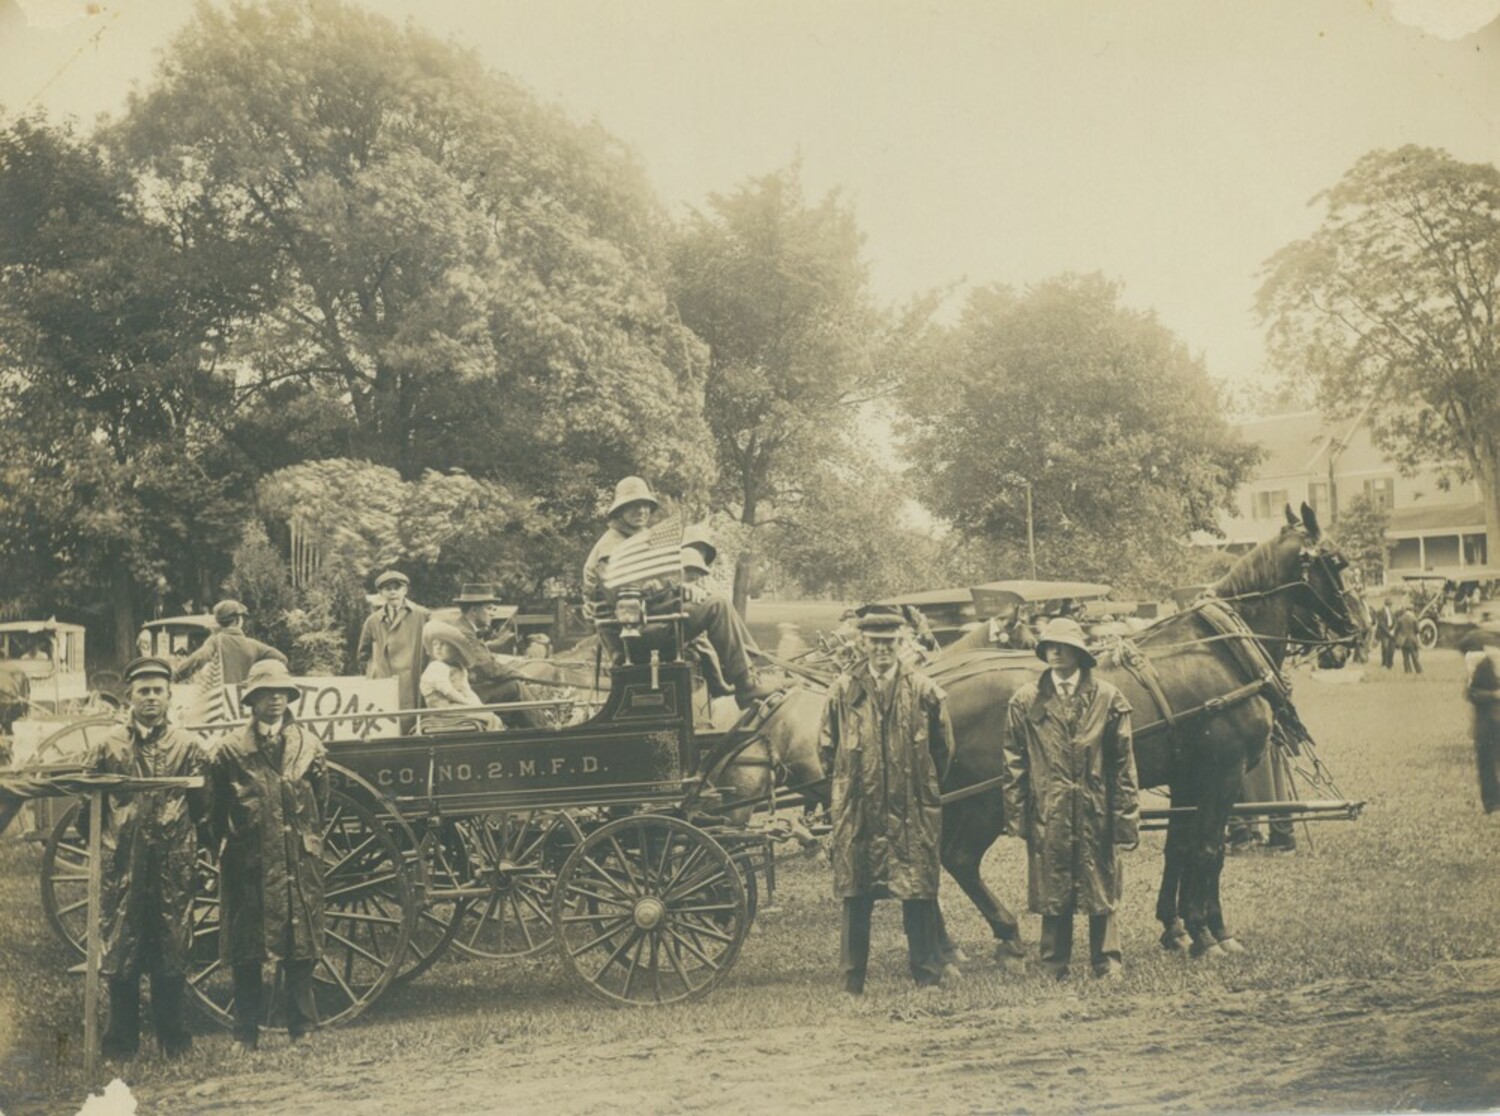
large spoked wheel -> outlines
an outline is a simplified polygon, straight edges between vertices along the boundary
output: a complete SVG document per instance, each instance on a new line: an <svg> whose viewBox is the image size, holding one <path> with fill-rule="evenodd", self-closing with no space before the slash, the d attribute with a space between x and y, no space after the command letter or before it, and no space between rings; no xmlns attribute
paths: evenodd
<svg viewBox="0 0 1500 1116"><path fill-rule="evenodd" d="M83 804L74 800L58 818L46 842L40 874L42 904L45 915L54 932L81 957L86 951L89 855L87 842L77 830L77 823L82 814Z"/></svg>
<svg viewBox="0 0 1500 1116"><path fill-rule="evenodd" d="M643 814L616 820L591 833L563 866L552 909L564 963L593 994L607 1001L632 1004L667 1004L701 997L720 983L735 961L750 924L746 896L739 870L720 844L699 828L671 816Z"/></svg>
<svg viewBox="0 0 1500 1116"><path fill-rule="evenodd" d="M332 793L324 829L323 853L325 942L313 975L318 1022L325 1026L350 1021L376 999L394 977L406 955L417 912L417 895L398 843L365 805L337 789ZM200 965L191 977L192 986L209 1015L227 1026L232 1022L233 990L229 966L220 958L218 890L200 894L195 911L195 957ZM284 997L279 976L266 999L264 1026L284 1027Z"/></svg>
<svg viewBox="0 0 1500 1116"><path fill-rule="evenodd" d="M451 858L446 871L462 888L484 888L486 893L470 899L459 908L453 946L467 955L490 959L510 959L536 955L554 944L552 905L558 874L583 837L571 815L561 811L519 811L464 818L447 826L449 837L442 845Z"/></svg>

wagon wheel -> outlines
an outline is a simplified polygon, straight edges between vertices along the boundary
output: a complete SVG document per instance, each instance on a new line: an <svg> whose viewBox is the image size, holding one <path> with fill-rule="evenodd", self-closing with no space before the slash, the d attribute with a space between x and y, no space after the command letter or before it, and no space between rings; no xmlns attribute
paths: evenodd
<svg viewBox="0 0 1500 1116"><path fill-rule="evenodd" d="M565 964L592 994L608 1001L635 1004L666 1004L701 997L719 983L732 966L750 926L745 889L732 858L710 835L688 823L666 815L642 814L616 820L591 833L563 866L552 911Z"/></svg>
<svg viewBox="0 0 1500 1116"><path fill-rule="evenodd" d="M1438 639L1439 632L1437 623L1432 618L1424 618L1418 624L1418 638L1420 646L1424 649L1429 650L1436 646Z"/></svg>
<svg viewBox="0 0 1500 1116"><path fill-rule="evenodd" d="M559 871L583 838L578 825L567 812L538 810L482 815L451 824L460 846L449 869L461 886L488 888L488 893L467 902L460 911L453 945L463 953L482 958L501 959L531 956L551 947L553 941L552 902Z"/></svg>
<svg viewBox="0 0 1500 1116"><path fill-rule="evenodd" d="M417 895L399 845L371 810L353 797L335 789L331 794L323 841L325 942L313 976L318 1021L325 1027L354 1018L386 988L406 954L416 915ZM217 888L210 894L200 894L195 910L195 958L200 965L189 979L204 1008L216 1021L230 1025L233 997L230 970L219 955ZM267 997L264 1025L284 1026L280 981Z"/></svg>
<svg viewBox="0 0 1500 1116"><path fill-rule="evenodd" d="M40 872L41 896L44 913L54 932L80 956L86 953L89 854L87 842L76 829L84 803L74 800L58 818L46 843Z"/></svg>
<svg viewBox="0 0 1500 1116"><path fill-rule="evenodd" d="M64 724L43 739L27 766L62 763L82 759L91 745L121 723L118 712L98 712L81 719Z"/></svg>
<svg viewBox="0 0 1500 1116"><path fill-rule="evenodd" d="M427 830L418 848L407 853L408 864L418 860L423 882L423 892L418 898L416 915L403 958L392 983L404 983L424 973L448 951L461 927L461 915L469 900L451 895L460 882L454 867L453 840L445 840L446 827Z"/></svg>

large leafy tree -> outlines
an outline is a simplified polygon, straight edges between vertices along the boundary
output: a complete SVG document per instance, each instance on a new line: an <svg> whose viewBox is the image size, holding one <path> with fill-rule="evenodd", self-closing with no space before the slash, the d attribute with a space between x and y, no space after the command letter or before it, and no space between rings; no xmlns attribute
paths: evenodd
<svg viewBox="0 0 1500 1116"><path fill-rule="evenodd" d="M202 272L182 255L171 231L150 221L135 200L130 178L92 143L40 121L22 119L0 134L0 365L6 388L0 401L0 590L26 608L95 621L120 655L129 654L140 613L161 601L165 586L200 599L224 571L223 553L237 538L241 502L236 493L242 465L214 436L230 397L216 366L234 299L224 297L222 278Z"/></svg>
<svg viewBox="0 0 1500 1116"><path fill-rule="evenodd" d="M1040 577L1097 578L1135 589L1159 590L1173 584L1188 559L1183 542L1192 529L1214 530L1217 516L1257 456L1219 417L1221 399L1203 366L1155 317L1120 306L1118 286L1098 276L1063 276L1021 292L997 285L973 292L958 322L938 336L905 384L906 446L918 491L928 506L964 533L991 542L1002 568L989 576L1028 577L1028 493Z"/></svg>
<svg viewBox="0 0 1500 1116"><path fill-rule="evenodd" d="M1287 246L1268 261L1258 303L1276 359L1291 378L1315 383L1321 400L1335 411L1353 413L1368 405L1375 440L1408 469L1422 462L1458 465L1456 472L1477 478L1482 492L1492 558L1500 544L1500 352L1495 321L1500 309L1500 172L1494 165L1461 163L1440 150L1408 146L1395 151L1372 151L1360 159L1335 186L1317 197L1324 210L1322 226L1310 237Z"/></svg>
<svg viewBox="0 0 1500 1116"><path fill-rule="evenodd" d="M718 479L713 501L750 528L796 521L809 482L830 459L842 456L861 406L884 391L903 340L921 318L921 308L894 322L878 312L870 300L860 232L852 211L836 192L812 203L803 195L799 167L795 166L750 180L728 194L716 194L684 223L672 245L673 290L682 318L710 347L706 411L717 451ZM736 606L743 608L754 556L749 546L740 553L735 589Z"/></svg>
<svg viewBox="0 0 1500 1116"><path fill-rule="evenodd" d="M166 53L154 87L133 99L114 141L149 184L153 209L198 254L250 276L257 300L235 324L232 354L244 415L238 437L265 470L309 457L354 456L393 468L410 480L433 468L499 479L542 499L556 518L593 517L600 491L626 472L645 472L677 489L701 485L712 471L702 413L702 349L671 309L663 288L662 221L638 167L611 137L542 106L507 77L485 70L472 54L334 0L203 6Z"/></svg>

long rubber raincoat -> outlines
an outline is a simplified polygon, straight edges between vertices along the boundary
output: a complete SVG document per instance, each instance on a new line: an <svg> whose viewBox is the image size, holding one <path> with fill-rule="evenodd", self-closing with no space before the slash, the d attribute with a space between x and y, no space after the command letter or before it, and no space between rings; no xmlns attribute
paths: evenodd
<svg viewBox="0 0 1500 1116"><path fill-rule="evenodd" d="M401 709L417 708L421 674L425 664L422 634L424 626L430 618L428 609L405 602L397 612L394 624L388 622L384 608L378 609L367 617L362 628L357 648L357 660L366 676L373 679L393 677L398 680Z"/></svg>
<svg viewBox="0 0 1500 1116"><path fill-rule="evenodd" d="M260 736L253 722L221 744L214 767L214 824L225 841L222 857L221 955L230 965L263 960L304 960L319 957L323 943L322 820L330 790L324 745L288 717L283 724L281 765L273 764L274 741Z"/></svg>
<svg viewBox="0 0 1500 1116"><path fill-rule="evenodd" d="M833 826L830 845L836 898L868 895L901 899L937 898L940 880L941 813L939 780L951 757L952 731L944 694L932 680L899 662L886 697L865 663L839 677L828 695L819 745L825 771L831 772Z"/></svg>
<svg viewBox="0 0 1500 1116"><path fill-rule="evenodd" d="M168 976L189 972L193 939L191 914L196 888L197 825L208 818L209 790L172 789L104 795L102 834L102 972L110 977L130 978L152 969ZM198 738L164 721L147 733L134 720L111 730L87 752L83 765L90 772L145 777L207 776L208 757ZM86 813L80 826L86 833L94 821Z"/></svg>
<svg viewBox="0 0 1500 1116"><path fill-rule="evenodd" d="M1051 670L1014 693L1009 706L1002 773L1006 834L1026 838L1029 851L1028 889L1031 912L1056 916L1072 909L1091 914L1111 913L1120 897L1124 877L1116 846L1136 843L1139 825L1138 791L1128 702L1113 685L1084 669L1072 699L1065 699L1055 688Z"/></svg>

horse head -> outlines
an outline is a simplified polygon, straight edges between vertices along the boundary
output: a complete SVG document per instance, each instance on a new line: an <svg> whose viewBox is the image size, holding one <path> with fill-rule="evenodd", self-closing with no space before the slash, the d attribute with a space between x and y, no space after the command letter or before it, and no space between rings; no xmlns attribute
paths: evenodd
<svg viewBox="0 0 1500 1116"><path fill-rule="evenodd" d="M1346 582L1344 575L1350 564L1333 542L1323 535L1316 513L1308 504L1302 503L1300 519L1287 504L1285 511L1288 522L1281 534L1288 552L1295 546L1297 583L1294 587L1291 617L1291 637L1314 646L1352 645L1364 638L1367 628L1367 611L1355 585Z"/></svg>

